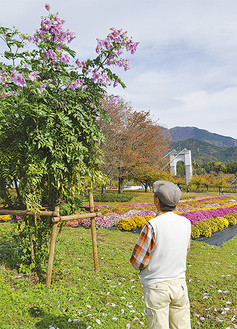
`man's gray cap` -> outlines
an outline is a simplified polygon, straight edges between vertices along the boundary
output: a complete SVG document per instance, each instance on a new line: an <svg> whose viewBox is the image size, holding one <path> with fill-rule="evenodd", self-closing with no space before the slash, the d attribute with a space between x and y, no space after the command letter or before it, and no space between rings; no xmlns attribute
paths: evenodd
<svg viewBox="0 0 237 329"><path fill-rule="evenodd" d="M153 191L160 201L162 201L165 205L173 207L177 205L181 197L182 193L178 186L177 187L174 183L167 181L157 181L153 183Z"/></svg>

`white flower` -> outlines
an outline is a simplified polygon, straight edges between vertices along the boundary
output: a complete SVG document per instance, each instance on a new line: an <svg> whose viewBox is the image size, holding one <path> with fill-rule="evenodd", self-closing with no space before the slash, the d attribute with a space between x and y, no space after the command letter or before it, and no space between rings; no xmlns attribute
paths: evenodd
<svg viewBox="0 0 237 329"><path fill-rule="evenodd" d="M223 320L222 320L217 317L216 316L216 320L220 322L223 322Z"/></svg>

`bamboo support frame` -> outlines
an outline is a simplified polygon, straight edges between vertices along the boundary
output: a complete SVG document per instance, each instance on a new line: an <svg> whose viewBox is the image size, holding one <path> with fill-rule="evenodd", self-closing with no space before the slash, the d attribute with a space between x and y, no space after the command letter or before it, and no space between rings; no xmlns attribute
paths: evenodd
<svg viewBox="0 0 237 329"><path fill-rule="evenodd" d="M60 217L59 211L59 207L55 207L55 211L41 211L37 213L37 216L48 216L52 217L52 221L53 225L51 235L49 253L49 257L46 278L46 286L50 288L51 282L52 272L54 256L56 240L57 230L57 226L59 222L63 222L71 220L84 219L91 218L91 228L92 240L93 250L94 266L96 273L99 269L98 262L97 246L96 235L95 221L95 217L102 216L101 212L95 212L94 207L93 194L91 190L89 192L89 199L90 213L80 214ZM28 210L10 210L0 209L0 215L12 214L20 216L29 215L35 215L34 213ZM34 256L31 251L32 259Z"/></svg>
<svg viewBox="0 0 237 329"><path fill-rule="evenodd" d="M95 215L91 220L91 228L92 240L93 250L94 264L95 272L97 272L99 270L98 261L97 244L96 237L95 218ZM94 213L94 204L92 191L89 191L89 200L90 212L93 213Z"/></svg>
<svg viewBox="0 0 237 329"><path fill-rule="evenodd" d="M71 220L84 219L96 217L101 216L103 215L99 212L92 212L94 213L89 213L73 215L67 216L57 217L53 217L52 220L53 223L60 222L68 221Z"/></svg>
<svg viewBox="0 0 237 329"><path fill-rule="evenodd" d="M51 281L52 271L54 256L56 240L57 228L57 223L53 223L53 228L52 228L50 244L49 253L49 257L47 270L46 279L46 286L49 287L50 287ZM55 209L54 213L59 216L59 207L55 207Z"/></svg>
<svg viewBox="0 0 237 329"><path fill-rule="evenodd" d="M35 215L34 213L28 210L9 210L1 209L0 212L1 215L5 215L9 214L21 216L28 215ZM52 216L56 215L55 211L41 211L36 213L37 216Z"/></svg>

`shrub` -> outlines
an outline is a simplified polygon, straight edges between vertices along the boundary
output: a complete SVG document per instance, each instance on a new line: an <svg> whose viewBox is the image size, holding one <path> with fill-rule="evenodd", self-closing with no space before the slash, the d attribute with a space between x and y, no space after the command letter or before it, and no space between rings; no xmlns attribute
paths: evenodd
<svg viewBox="0 0 237 329"><path fill-rule="evenodd" d="M117 226L119 229L123 229L124 230L129 231L136 228L137 226L137 224L131 219L126 218L122 219L117 222Z"/></svg>
<svg viewBox="0 0 237 329"><path fill-rule="evenodd" d="M229 224L229 225L234 226L237 224L237 220L234 214L227 214L229 215L225 215L224 218L228 220Z"/></svg>
<svg viewBox="0 0 237 329"><path fill-rule="evenodd" d="M94 201L99 202L126 202L131 201L133 197L131 195L125 194L107 193L109 194L94 194Z"/></svg>
<svg viewBox="0 0 237 329"><path fill-rule="evenodd" d="M214 223L215 222L217 224L218 230L219 231L223 230L225 226L224 225L223 221L221 221L221 217L216 217L218 218L214 218L212 219Z"/></svg>
<svg viewBox="0 0 237 329"><path fill-rule="evenodd" d="M194 240L195 239L199 238L200 234L200 232L198 228L199 227L197 227L194 225L192 225L191 228L191 236Z"/></svg>

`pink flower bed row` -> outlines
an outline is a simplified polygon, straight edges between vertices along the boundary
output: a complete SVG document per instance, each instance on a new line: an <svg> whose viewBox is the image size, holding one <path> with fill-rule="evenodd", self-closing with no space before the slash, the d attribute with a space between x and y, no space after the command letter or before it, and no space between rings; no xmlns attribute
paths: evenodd
<svg viewBox="0 0 237 329"><path fill-rule="evenodd" d="M150 206L154 206L154 203L143 203L139 204L126 204L116 205L116 207L141 207ZM107 208L110 206L106 205L96 205L93 207L98 208ZM89 210L89 206L85 206L84 208L88 208Z"/></svg>
<svg viewBox="0 0 237 329"><path fill-rule="evenodd" d="M95 218L95 224L96 228L109 228L115 226L118 221L123 218L131 218L134 216L139 216L143 217L148 216L155 216L155 212L148 210L129 210L129 211L121 215L114 213L115 212L108 213L105 215L98 217ZM75 220L71 222L66 222L66 226L76 227L81 224L87 228L91 227L91 219L87 219L86 221L79 220Z"/></svg>
<svg viewBox="0 0 237 329"><path fill-rule="evenodd" d="M190 220L191 224L194 224L198 221L202 221L205 219L220 217L222 217L228 214L233 213L237 213L237 205L233 205L232 207L224 208L213 209L207 210L201 210L184 213L186 212L184 212L180 214Z"/></svg>
<svg viewBox="0 0 237 329"><path fill-rule="evenodd" d="M195 200L197 199L193 200L191 199L183 201L184 202L188 202L186 203L190 202L194 203L203 202L216 199L230 198L227 196L221 196L217 197L213 197L211 198L210 196L210 198ZM181 201L182 203L182 200Z"/></svg>

